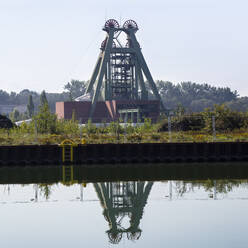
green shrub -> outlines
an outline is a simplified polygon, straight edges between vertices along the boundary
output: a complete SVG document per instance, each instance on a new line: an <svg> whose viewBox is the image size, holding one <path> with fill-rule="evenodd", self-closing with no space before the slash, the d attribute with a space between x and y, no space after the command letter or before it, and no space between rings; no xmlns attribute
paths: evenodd
<svg viewBox="0 0 248 248"><path fill-rule="evenodd" d="M89 119L87 124L86 125L85 130L86 128L86 133L89 134L96 134L98 132L98 128L93 124L91 123L93 122Z"/></svg>
<svg viewBox="0 0 248 248"><path fill-rule="evenodd" d="M49 109L49 107L47 103L46 103L39 107L39 112L34 116L32 121L34 126L36 126L38 133L56 133L56 125L57 117L56 115L51 113Z"/></svg>
<svg viewBox="0 0 248 248"><path fill-rule="evenodd" d="M173 131L197 131L202 130L205 126L205 121L202 115L196 114L193 114L189 115L185 115L173 117L171 119L171 126ZM168 131L168 120L166 117L158 126L158 132L161 132Z"/></svg>
<svg viewBox="0 0 248 248"><path fill-rule="evenodd" d="M214 105L214 109L213 110L207 109L202 113L204 117L205 123L205 130L210 131L208 132L212 131L212 116L215 116L215 125L216 131L232 131L236 129L244 128L248 128L248 118L247 114L242 112L234 111L230 109L224 105Z"/></svg>
<svg viewBox="0 0 248 248"><path fill-rule="evenodd" d="M141 133L150 133L154 131L156 131L157 128L155 124L152 124L151 119L147 118L144 121L144 123L140 125L136 126L135 131Z"/></svg>
<svg viewBox="0 0 248 248"><path fill-rule="evenodd" d="M80 128L77 121L67 120L57 120L56 123L56 134L62 134L71 135L75 135L73 136L79 135L80 131Z"/></svg>
<svg viewBox="0 0 248 248"><path fill-rule="evenodd" d="M128 142L132 143L136 143L139 142L137 143L141 142L142 138L142 135L138 133L134 133L127 135L127 138Z"/></svg>

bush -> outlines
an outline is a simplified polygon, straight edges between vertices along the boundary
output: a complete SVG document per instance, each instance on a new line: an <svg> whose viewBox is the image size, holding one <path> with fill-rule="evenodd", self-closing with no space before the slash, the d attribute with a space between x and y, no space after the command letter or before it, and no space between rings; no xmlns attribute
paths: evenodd
<svg viewBox="0 0 248 248"><path fill-rule="evenodd" d="M135 133L131 134L127 136L127 140L131 143L136 143L139 142L137 143L141 142L142 139L142 135L138 133Z"/></svg>
<svg viewBox="0 0 248 248"><path fill-rule="evenodd" d="M47 103L46 103L39 107L39 112L34 116L32 121L34 125L36 125L38 133L52 133L50 134L56 133L56 125L57 117L56 115L51 113L49 109L49 107Z"/></svg>
<svg viewBox="0 0 248 248"><path fill-rule="evenodd" d="M217 131L231 131L237 129L243 128L247 128L248 126L248 118L247 114L242 112L234 111L224 105L215 105L213 110L207 109L203 112L203 114L205 122L205 130L210 131L212 130L212 116L215 116L215 126Z"/></svg>
<svg viewBox="0 0 248 248"><path fill-rule="evenodd" d="M144 121L143 126L142 124L140 125L135 128L139 133L152 133L150 132L156 131L157 128L155 124L152 124L151 119L147 118Z"/></svg>
<svg viewBox="0 0 248 248"><path fill-rule="evenodd" d="M119 122L111 122L109 126L105 128L106 133L119 134L117 133L122 134L124 133L124 129L120 124Z"/></svg>
<svg viewBox="0 0 248 248"><path fill-rule="evenodd" d="M14 127L14 125L11 120L6 117L7 116L0 115L0 128L2 128L9 129Z"/></svg>
<svg viewBox="0 0 248 248"><path fill-rule="evenodd" d="M205 126L205 121L202 115L197 114L193 114L191 115L186 115L174 117L172 117L171 122L172 130L175 131L197 131L202 130ZM159 125L158 130L160 132L168 131L168 119L164 119Z"/></svg>
<svg viewBox="0 0 248 248"><path fill-rule="evenodd" d="M80 128L77 121L69 120L56 120L56 134L71 135L79 135L80 131Z"/></svg>
<svg viewBox="0 0 248 248"><path fill-rule="evenodd" d="M97 127L93 124L92 123L90 119L89 118L87 125L86 126L86 130L87 134L96 134L98 131Z"/></svg>

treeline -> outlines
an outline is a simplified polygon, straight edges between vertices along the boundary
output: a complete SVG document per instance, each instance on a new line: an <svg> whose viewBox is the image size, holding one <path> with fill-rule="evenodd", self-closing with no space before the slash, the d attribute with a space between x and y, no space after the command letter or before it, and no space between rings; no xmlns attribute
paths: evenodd
<svg viewBox="0 0 248 248"><path fill-rule="evenodd" d="M25 89L18 93L13 92L9 93L5 91L1 90L0 91L0 105L27 105L28 103L29 96L32 95L35 111L37 111L40 103L40 94L36 92L26 89ZM55 103L58 101L67 101L71 98L69 98L69 93L67 92L64 92L60 93L46 93L47 101L48 99L49 106L52 112L55 112Z"/></svg>
<svg viewBox="0 0 248 248"><path fill-rule="evenodd" d="M178 107L182 107L188 112L200 112L207 108L212 108L216 104L220 105L225 104L230 108L239 111L248 111L248 97L239 98L238 92L236 90L232 90L228 87L218 87L212 86L208 84L199 84L191 82L183 82L179 84L173 84L172 82L164 81L156 81L157 88L160 94L165 107L168 109L176 110ZM85 81L72 80L71 82L66 84L64 88L68 92L70 99L75 99L75 98L84 94L86 90L87 82ZM153 98L151 90L148 97Z"/></svg>
<svg viewBox="0 0 248 248"><path fill-rule="evenodd" d="M228 132L236 130L242 130L240 129L247 130L248 128L248 112L243 112L229 109L226 105L222 104L223 105L216 105L212 108L206 108L203 112L197 113L185 114L183 110L178 109L174 114L174 115L170 117L170 122L171 130L176 132L183 131L200 131L213 132L213 126L217 132ZM159 132L168 131L169 126L168 123L168 118L165 118L160 121L158 129Z"/></svg>
<svg viewBox="0 0 248 248"><path fill-rule="evenodd" d="M52 112L55 112L55 103L59 101L69 101L74 99L79 96L83 95L86 89L86 85L87 83L86 81L72 80L63 86L65 91L61 93L50 93L46 92L46 97L48 101L49 106ZM32 95L33 102L35 107L35 111L37 111L40 103L40 96L41 94L31 90L27 89L22 90L18 93L14 92L9 93L0 89L0 105L27 105L28 103L29 96Z"/></svg>
<svg viewBox="0 0 248 248"><path fill-rule="evenodd" d="M177 84L173 84L172 82L164 81L156 81L157 87L166 108L174 110L178 108L179 106L184 108L187 113L196 112L200 112L207 108L213 108L214 104L224 104L233 110L242 111L248 111L248 97L239 97L237 90L232 90L228 87L217 87L206 84L201 84L190 82L184 82ZM74 100L75 98L84 94L87 86L87 81L72 80L64 85L64 92L60 93L46 93L46 95L51 112L55 113L55 103L58 101L65 101ZM35 112L37 112L40 101L40 93L26 89L18 93L13 92L9 93L0 89L0 104L5 105L27 105L29 96L32 95ZM151 91L148 95L152 98Z"/></svg>
<svg viewBox="0 0 248 248"><path fill-rule="evenodd" d="M156 81L157 87L166 108L172 109L176 109L179 105L184 107L187 112L198 112L202 111L206 108L210 107L210 108L214 106L214 104L218 104L229 103L229 107L232 108L232 106L238 99L238 93L235 89L233 92L230 88L226 87L215 87L208 84L200 84L189 82L183 82L179 84L174 84L170 82ZM248 105L248 99L247 101L247 107Z"/></svg>

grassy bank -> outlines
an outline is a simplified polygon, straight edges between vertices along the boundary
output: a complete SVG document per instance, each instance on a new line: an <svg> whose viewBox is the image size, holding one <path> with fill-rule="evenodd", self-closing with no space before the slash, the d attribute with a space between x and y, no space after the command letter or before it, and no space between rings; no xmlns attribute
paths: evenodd
<svg viewBox="0 0 248 248"><path fill-rule="evenodd" d="M224 106L220 106L216 105L213 110L207 109L203 112L196 114L186 115L179 113L170 119L171 128L172 132L169 134L168 129L169 125L167 116L162 118L157 124L152 124L150 120L146 119L142 125L134 127L130 124L120 125L119 122L114 122L109 125L104 125L98 128L89 121L84 127L80 127L74 114L71 120L58 120L56 115L51 113L47 104L43 104L37 114L32 117L32 122L28 124L24 123L21 126L8 129L0 129L0 145L19 145L42 144L60 144L64 139L69 139L79 144L82 143L96 144L109 143L142 143L187 142L210 142L214 141L221 142L241 142L248 141L248 113L232 111ZM215 128L216 136L213 138L213 116L215 120L214 124Z"/></svg>
<svg viewBox="0 0 248 248"><path fill-rule="evenodd" d="M0 132L0 145L19 145L42 144L60 144L63 140L68 139L72 140L78 144L86 142L90 144L95 143L99 144L106 143L141 143L186 142L210 142L214 141L223 142L229 142L233 141L240 142L248 141L248 132L240 130L228 132L217 133L215 140L211 133L200 131L182 131L172 132L170 137L168 132L158 132L152 128L149 130L144 127L134 128L129 126L125 129L120 127L116 129L106 128L94 128L93 124L91 128L85 127L81 129L75 125L73 130L62 132L58 134L41 133L37 133L30 128L24 127L7 130L1 129Z"/></svg>

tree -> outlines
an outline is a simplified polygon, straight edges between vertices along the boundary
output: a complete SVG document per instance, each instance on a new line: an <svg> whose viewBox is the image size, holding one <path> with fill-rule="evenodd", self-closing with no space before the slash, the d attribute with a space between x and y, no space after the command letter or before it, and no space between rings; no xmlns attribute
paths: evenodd
<svg viewBox="0 0 248 248"><path fill-rule="evenodd" d="M20 120L20 112L16 109L14 109L13 112L10 113L10 118L12 122L15 122Z"/></svg>
<svg viewBox="0 0 248 248"><path fill-rule="evenodd" d="M43 106L47 104L48 106L48 103L45 91L43 90L40 96L40 105Z"/></svg>
<svg viewBox="0 0 248 248"><path fill-rule="evenodd" d="M47 103L45 103L39 107L39 112L33 117L33 121L36 122L37 130L40 133L56 133L56 123L57 119L56 115L51 113L49 109L49 107Z"/></svg>
<svg viewBox="0 0 248 248"><path fill-rule="evenodd" d="M68 91L69 92L70 100L72 100L84 94L85 94L86 89L86 85L87 85L86 81L72 80L70 81L72 82L68 82L64 87L64 89Z"/></svg>
<svg viewBox="0 0 248 248"><path fill-rule="evenodd" d="M180 104L187 110L191 109L195 111L203 111L207 107L211 107L215 104L222 104L226 102L233 101L237 99L238 95L237 91L233 91L227 87L216 87L206 84L199 84L191 82L183 82L179 84L174 84L170 82L158 81L156 83L163 102L166 107L170 109L174 109Z"/></svg>
<svg viewBox="0 0 248 248"><path fill-rule="evenodd" d="M27 110L29 118L31 118L33 116L34 112L34 105L32 95L29 95L27 107Z"/></svg>
<svg viewBox="0 0 248 248"><path fill-rule="evenodd" d="M181 116L185 114L185 109L182 104L179 103L176 108L175 110L175 114L178 116Z"/></svg>
<svg viewBox="0 0 248 248"><path fill-rule="evenodd" d="M14 127L14 126L10 119L9 120L6 116L0 115L0 129L3 128L9 129Z"/></svg>
<svg viewBox="0 0 248 248"><path fill-rule="evenodd" d="M39 188L42 195L43 193L43 197L44 196L46 200L48 200L51 194L51 187L53 186L46 184L39 184Z"/></svg>
<svg viewBox="0 0 248 248"><path fill-rule="evenodd" d="M209 131L213 130L212 129L212 116L215 116L215 126L217 131L227 131L227 130L231 131L235 129L246 128L247 128L247 117L246 113L235 111L232 110L223 104L221 105L214 105L214 106L213 110L209 109L206 109L202 114L204 118L205 122L205 129Z"/></svg>
<svg viewBox="0 0 248 248"><path fill-rule="evenodd" d="M204 99L203 97L203 99L195 100L192 101L189 107L191 111L196 112L200 112L204 109L208 108L212 108L214 105L214 104L213 100Z"/></svg>
<svg viewBox="0 0 248 248"><path fill-rule="evenodd" d="M233 110L239 111L246 112L248 111L248 97L242 97L237 99L226 103L225 105Z"/></svg>
<svg viewBox="0 0 248 248"><path fill-rule="evenodd" d="M7 103L9 99L9 95L6 91L0 90L0 103L2 104L6 104Z"/></svg>

